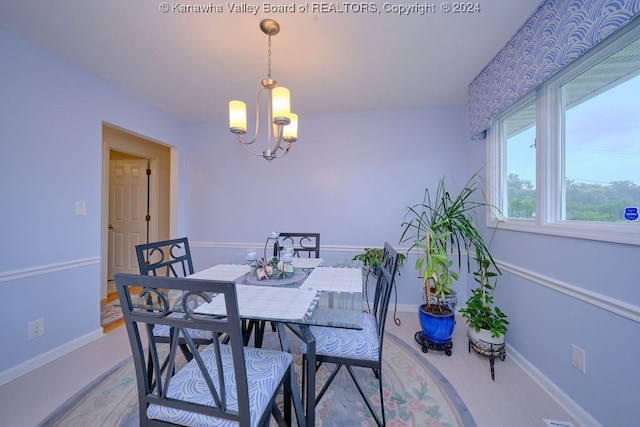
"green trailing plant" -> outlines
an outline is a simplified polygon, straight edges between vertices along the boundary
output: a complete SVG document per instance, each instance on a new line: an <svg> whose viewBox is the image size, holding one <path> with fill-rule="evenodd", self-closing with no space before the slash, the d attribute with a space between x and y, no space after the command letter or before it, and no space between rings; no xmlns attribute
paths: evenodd
<svg viewBox="0 0 640 427"><path fill-rule="evenodd" d="M498 273L490 270L491 265L488 260L481 258L477 258L478 265L478 269L474 274L474 280L480 285L473 290L471 295L466 302L466 306L460 309L461 316L467 320L467 324L477 332L483 329L490 331L492 336L496 338L506 334L508 322L506 314L499 309L494 303L493 294L497 282Z"/></svg>
<svg viewBox="0 0 640 427"><path fill-rule="evenodd" d="M358 254L353 257L353 260L358 260L362 262L364 267L367 269L367 272L373 275L377 275L381 262L382 262L383 250L382 248L365 248L364 253ZM398 254L398 262L400 268L403 263L405 256L402 254Z"/></svg>
<svg viewBox="0 0 640 427"><path fill-rule="evenodd" d="M435 193L426 188L422 202L409 207L402 224L403 230L400 239L400 243L411 242L408 252L417 248L416 269L424 279L424 283L427 309L431 311L430 288L427 284L432 283L439 307L441 297L452 291L453 281L458 279L458 275L452 269L453 262L449 262L449 255L457 256L458 269L462 268L462 256L471 253L477 253L499 271L499 270L477 225L479 221L479 210L489 207L497 210L494 206L488 203L480 183L480 177L477 172L470 178L457 195L453 196L447 189L444 176L439 180ZM470 260L467 256L467 271L472 272Z"/></svg>
<svg viewBox="0 0 640 427"><path fill-rule="evenodd" d="M367 271L375 275L379 267L382 259L383 249L381 248L365 248L364 253L358 254L353 257L353 260L358 260L362 262Z"/></svg>

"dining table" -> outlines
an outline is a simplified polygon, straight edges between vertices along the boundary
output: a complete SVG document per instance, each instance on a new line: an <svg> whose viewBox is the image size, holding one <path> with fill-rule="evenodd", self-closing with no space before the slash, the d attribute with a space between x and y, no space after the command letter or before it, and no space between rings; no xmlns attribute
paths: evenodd
<svg viewBox="0 0 640 427"><path fill-rule="evenodd" d="M343 263L337 266L324 266L323 258L294 258L293 263L295 274L290 278L257 280L251 264L217 264L187 277L197 279L235 281L239 312L241 319L273 322L277 327L281 347L283 351L292 352L286 330L291 331L307 345L306 381L304 394L298 387L295 375L291 377L291 385L294 408L298 425L315 426L315 374L316 364L315 339L309 328L313 325L339 328L362 329L363 315L363 277L361 267ZM194 312L200 315L225 316L224 296L212 295L211 301L201 304Z"/></svg>

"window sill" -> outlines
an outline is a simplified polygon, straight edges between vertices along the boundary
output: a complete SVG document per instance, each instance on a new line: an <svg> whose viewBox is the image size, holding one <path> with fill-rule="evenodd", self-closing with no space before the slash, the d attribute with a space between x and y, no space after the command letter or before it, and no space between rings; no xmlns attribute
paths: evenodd
<svg viewBox="0 0 640 427"><path fill-rule="evenodd" d="M599 241L625 244L636 245L640 245L640 220L633 223L598 223L575 221L568 221L544 224L540 224L534 220L526 220L509 219L496 222L495 220L490 226L495 228L497 223L498 230L502 229L506 230L549 235Z"/></svg>

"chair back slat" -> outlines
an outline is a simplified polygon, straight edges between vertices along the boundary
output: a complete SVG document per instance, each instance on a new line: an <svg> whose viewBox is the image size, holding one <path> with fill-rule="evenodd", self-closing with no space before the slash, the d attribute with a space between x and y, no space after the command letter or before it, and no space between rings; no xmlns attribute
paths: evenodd
<svg viewBox="0 0 640 427"><path fill-rule="evenodd" d="M234 282L151 276L116 274L115 281L132 350L136 373L142 426L147 424L143 417L150 405L158 405L235 421L248 426L250 418L249 395L240 321ZM181 359L180 348L185 344L193 355L193 360L188 366L194 371L190 374L204 379L209 395L199 398L198 403L177 397L171 387L174 376L187 362ZM199 351L191 335L192 330L207 330L212 332L213 342L211 348L216 360L215 378L211 375L212 370ZM225 377L229 367L223 368L221 347L231 350L237 395L237 407L231 410ZM210 294L218 294L217 298L224 296L227 317L217 317L200 315L194 312L194 307L203 302L211 300ZM164 340L161 344L153 334L153 328L158 325L167 325L170 329L169 349ZM180 311L180 316L173 315L177 306ZM227 343L221 343L221 337L228 339ZM169 363L160 364L165 358Z"/></svg>
<svg viewBox="0 0 640 427"><path fill-rule="evenodd" d="M320 258L320 233L308 233L286 232L280 232L277 246L274 247L274 256L284 249L285 245L290 244L293 248L295 257Z"/></svg>
<svg viewBox="0 0 640 427"><path fill-rule="evenodd" d="M185 277L194 273L194 269L188 239L184 237L179 238L137 245L135 249L140 273L144 275L148 275L170 277Z"/></svg>
<svg viewBox="0 0 640 427"><path fill-rule="evenodd" d="M384 330L389 303L398 268L398 252L387 242L385 242L383 250L382 258L378 274L374 299L373 314L376 318L380 345L380 349L382 349L382 343L384 335Z"/></svg>

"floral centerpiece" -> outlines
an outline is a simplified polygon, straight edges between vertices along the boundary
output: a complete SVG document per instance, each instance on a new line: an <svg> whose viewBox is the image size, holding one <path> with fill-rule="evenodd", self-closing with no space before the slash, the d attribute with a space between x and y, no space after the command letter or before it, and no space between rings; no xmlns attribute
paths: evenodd
<svg viewBox="0 0 640 427"><path fill-rule="evenodd" d="M285 262L277 257L273 257L268 259L262 258L256 261L252 266L253 271L258 280L273 279L280 279L290 277L292 277L295 273L293 265L291 262Z"/></svg>

